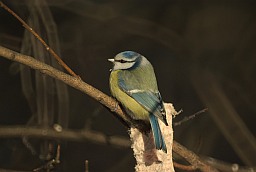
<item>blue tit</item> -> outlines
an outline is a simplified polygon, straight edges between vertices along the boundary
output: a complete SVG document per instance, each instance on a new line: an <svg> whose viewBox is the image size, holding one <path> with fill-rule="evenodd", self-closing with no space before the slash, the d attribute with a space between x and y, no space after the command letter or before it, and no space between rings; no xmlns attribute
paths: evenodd
<svg viewBox="0 0 256 172"><path fill-rule="evenodd" d="M160 119L167 127L166 113L161 96L159 92L155 75L154 70L150 62L143 56L135 52L131 51L126 51L118 54L112 59L107 59L114 64L110 76L110 89L112 96L116 98L120 102L124 108L127 114L131 116L134 120L142 120L150 124L153 132L154 141L156 149L161 150L167 152L166 144L164 140L159 126L158 119Z"/></svg>

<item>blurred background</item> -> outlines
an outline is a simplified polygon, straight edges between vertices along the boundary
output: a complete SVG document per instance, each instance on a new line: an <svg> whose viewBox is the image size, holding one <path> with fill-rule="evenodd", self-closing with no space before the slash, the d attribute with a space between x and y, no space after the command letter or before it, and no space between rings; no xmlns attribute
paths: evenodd
<svg viewBox="0 0 256 172"><path fill-rule="evenodd" d="M8 1L2 1L11 8L35 30L62 58L84 81L110 95L108 82L109 70L112 66L107 60L122 51L133 50L147 57L154 67L158 82L159 89L165 102L172 102L177 111L183 109L181 114L174 118L174 123L207 107L208 111L185 123L174 127L174 139L196 153L201 156L212 157L230 163L235 163L246 166L256 166L256 143L255 139L256 131L255 123L256 119L256 62L255 58L256 52L256 2L251 0L231 1L206 1L202 0L158 1L154 3L150 1L84 0L60 0ZM56 123L67 129L88 129L99 132L109 136L118 135L129 139L126 127L96 101L76 90L19 64L0 58L0 126L25 126L52 127ZM61 163L54 171L84 171L84 161L89 160L89 170L109 172L122 171L134 171L135 162L132 150L126 147L97 143L88 140L84 142L36 139L27 137L13 138L0 138L0 168L20 170L31 170L41 165L55 156L56 144L61 143ZM48 55L45 49L16 19L0 7L0 45L36 58L60 69L56 61ZM180 158L175 156L174 160L180 162Z"/></svg>

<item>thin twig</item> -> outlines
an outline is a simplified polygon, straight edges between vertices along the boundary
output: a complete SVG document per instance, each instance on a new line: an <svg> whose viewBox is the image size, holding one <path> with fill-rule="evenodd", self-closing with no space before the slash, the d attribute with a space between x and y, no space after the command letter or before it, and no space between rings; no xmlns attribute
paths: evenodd
<svg viewBox="0 0 256 172"><path fill-rule="evenodd" d="M196 116L205 112L209 109L208 108L204 108L206 109L203 109L195 113L194 114L187 117L185 117L181 120L177 122L173 123L173 126L177 126L182 124L183 123L188 121L196 117Z"/></svg>
<svg viewBox="0 0 256 172"><path fill-rule="evenodd" d="M61 58L57 55L53 49L48 46L48 45L28 24L13 11L9 8L2 2L0 0L0 6L3 8L16 18L26 29L30 32L43 44L47 51L49 51L52 56L57 60L59 64L65 68L67 72L71 74L71 75L75 77L80 78L79 76L74 73L72 69L69 68Z"/></svg>

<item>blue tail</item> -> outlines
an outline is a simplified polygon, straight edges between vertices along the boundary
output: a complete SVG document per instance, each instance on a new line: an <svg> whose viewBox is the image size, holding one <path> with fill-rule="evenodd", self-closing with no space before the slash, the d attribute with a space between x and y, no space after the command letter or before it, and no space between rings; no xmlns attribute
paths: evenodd
<svg viewBox="0 0 256 172"><path fill-rule="evenodd" d="M166 154L167 152L167 150L166 145L161 132L159 125L158 120L156 116L152 114L149 114L150 122L153 134L155 144L156 148L156 149L161 150L163 150Z"/></svg>

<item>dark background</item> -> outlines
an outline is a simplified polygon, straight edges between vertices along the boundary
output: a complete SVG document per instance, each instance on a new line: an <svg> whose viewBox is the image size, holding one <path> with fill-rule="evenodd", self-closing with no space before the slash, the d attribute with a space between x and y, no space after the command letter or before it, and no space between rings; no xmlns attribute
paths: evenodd
<svg viewBox="0 0 256 172"><path fill-rule="evenodd" d="M153 64L158 81L159 89L165 102L171 102L177 110L183 109L182 113L173 120L176 122L205 108L210 110L179 126L174 127L174 139L200 155L216 158L226 162L249 166L256 166L255 158L250 159L255 152L256 116L256 84L255 71L256 61L256 20L255 1L246 0L242 1L205 1L201 0L193 1L141 1L110 1L64 0L46 1L42 4L40 0L32 1L18 1L2 1L26 21L34 17L30 25L48 42L54 35L58 37L49 45L55 49L59 49L62 58L83 80L110 95L108 81L111 65L107 60L122 51L131 50L138 52L146 57ZM0 124L4 126L11 125L51 126L55 123L63 123L64 128L81 129L88 127L89 120L91 129L110 135L118 135L128 137L127 129L104 108L86 95L68 86L68 101L64 106L68 106L66 111L68 118L61 119L55 113L53 119L43 124L36 116L41 108L32 104L26 98L22 89L19 64L0 58ZM134 171L135 160L131 149L89 142L62 142L61 163L58 169L62 171L84 171L84 160L89 160L90 171ZM0 168L9 168L19 170L30 170L37 167L44 162L45 158L40 157L40 145L43 140L33 139L28 140L37 152L33 155L20 138L1 138L0 143ZM0 45L21 52L21 46L30 47L31 51L28 55L34 56L39 55L48 56L43 47L36 49L40 43L33 41L30 34L24 35L25 30L19 22L6 11L0 8ZM47 27L40 15L49 11L53 18L53 22L49 22ZM57 91L54 85L51 94L55 100L47 103L54 107L59 103L56 99ZM38 83L35 72L29 71L33 83L31 87L35 88ZM251 144L244 141L244 133L249 133ZM40 90L34 90L34 97L40 96ZM51 111L57 113L63 108L59 107ZM30 41L24 43L24 37L28 37ZM55 84L51 79L48 83ZM249 157L246 161L242 156ZM49 32L46 27L51 28Z"/></svg>

